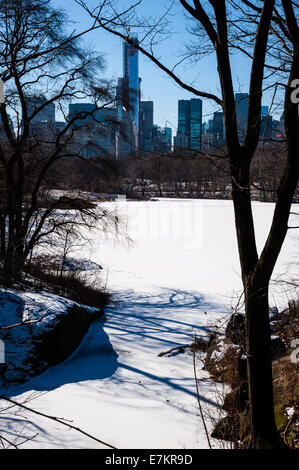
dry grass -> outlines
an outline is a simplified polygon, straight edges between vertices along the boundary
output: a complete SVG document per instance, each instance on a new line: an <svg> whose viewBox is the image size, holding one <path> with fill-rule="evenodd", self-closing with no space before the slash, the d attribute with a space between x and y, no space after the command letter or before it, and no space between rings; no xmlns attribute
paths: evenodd
<svg viewBox="0 0 299 470"><path fill-rule="evenodd" d="M274 323L274 333L282 338L286 344L288 348L290 348L292 340L299 338L299 300L294 300L289 302L288 308L279 313L277 319Z"/></svg>
<svg viewBox="0 0 299 470"><path fill-rule="evenodd" d="M293 363L291 359L291 355L294 350L292 347L292 341L299 338L299 300L289 302L288 308L279 313L277 320L274 323L274 333L281 337L287 345L287 354L282 358L273 362L273 379L275 404L276 422L285 441L291 448L299 448L299 363ZM291 409L295 412L289 417L286 411L287 409Z"/></svg>
<svg viewBox="0 0 299 470"><path fill-rule="evenodd" d="M234 389L239 383L238 364L239 352L238 348L232 346L228 339L227 341L227 348L223 355L217 360L213 361L209 370L212 377L216 382L228 384Z"/></svg>
<svg viewBox="0 0 299 470"><path fill-rule="evenodd" d="M67 272L60 272L55 270L51 271L46 271L44 265L34 261L26 265L26 273L35 279L35 288L39 290L43 290L52 292L63 297L65 297L78 303L96 308L102 310L107 304L112 296L99 284L95 282L92 286L84 279L80 276L80 272L75 271Z"/></svg>

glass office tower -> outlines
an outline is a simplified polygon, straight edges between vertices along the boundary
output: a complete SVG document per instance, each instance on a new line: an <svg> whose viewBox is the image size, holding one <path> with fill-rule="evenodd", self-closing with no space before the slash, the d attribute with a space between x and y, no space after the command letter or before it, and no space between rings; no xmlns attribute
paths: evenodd
<svg viewBox="0 0 299 470"><path fill-rule="evenodd" d="M190 102L187 100L179 100L178 105L178 132L182 135L188 137L190 136Z"/></svg>
<svg viewBox="0 0 299 470"><path fill-rule="evenodd" d="M30 121L30 133L31 137L40 138L46 138L46 136L50 137L53 133L55 129L55 103L49 103L40 110ZM45 97L38 95L27 97L27 109L29 117L30 117L41 107L47 103L47 99Z"/></svg>
<svg viewBox="0 0 299 470"><path fill-rule="evenodd" d="M213 125L212 129L213 139L213 144L217 146L219 145L223 145L224 143L225 130L224 129L224 113L222 112L215 112L213 116Z"/></svg>
<svg viewBox="0 0 299 470"><path fill-rule="evenodd" d="M202 99L192 99L190 100L179 100L178 105L178 130L176 142L178 147L188 149L201 149L202 137Z"/></svg>
<svg viewBox="0 0 299 470"><path fill-rule="evenodd" d="M202 100L198 99L191 99L190 102L190 150L196 149L200 150L202 141Z"/></svg>
<svg viewBox="0 0 299 470"><path fill-rule="evenodd" d="M236 93L235 95L236 107L237 121L238 127L238 133L240 140L244 139L246 128L247 128L248 116L249 95L246 93Z"/></svg>
<svg viewBox="0 0 299 470"><path fill-rule="evenodd" d="M140 104L140 134L148 135L152 133L153 124L153 101L141 101Z"/></svg>
<svg viewBox="0 0 299 470"><path fill-rule="evenodd" d="M123 77L127 80L128 90L128 103L129 109L127 110L129 113L133 122L133 127L138 136L139 130L139 117L140 95L139 63L138 53L138 49L132 45L124 41L123 46ZM137 36L132 36L129 38L133 43L138 44L138 40Z"/></svg>
<svg viewBox="0 0 299 470"><path fill-rule="evenodd" d="M140 101L139 125L139 148L141 151L145 151L149 152L153 151L153 141L152 137L153 129L153 120L154 112L153 101Z"/></svg>
<svg viewBox="0 0 299 470"><path fill-rule="evenodd" d="M69 104L69 120L76 118L73 123L71 129L75 131L74 136L75 136L74 143L75 151L85 157L104 156L114 156L115 154L116 113L115 109L98 108L95 103L76 103L74 104Z"/></svg>
<svg viewBox="0 0 299 470"><path fill-rule="evenodd" d="M135 153L139 146L139 132L140 86L141 80L139 76L138 48L133 45L138 44L138 40L137 36L131 36L128 38L132 43L131 45L126 41L123 42L123 77L118 79L117 94L117 117L119 124L116 134L116 159L124 158L131 153Z"/></svg>
<svg viewBox="0 0 299 470"><path fill-rule="evenodd" d="M262 118L266 116L268 116L269 112L269 106L261 106L261 116Z"/></svg>

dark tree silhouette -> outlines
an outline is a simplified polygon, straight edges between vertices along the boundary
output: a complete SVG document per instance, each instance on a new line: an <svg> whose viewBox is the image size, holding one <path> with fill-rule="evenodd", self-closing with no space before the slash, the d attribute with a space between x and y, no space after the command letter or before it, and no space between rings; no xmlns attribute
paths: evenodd
<svg viewBox="0 0 299 470"><path fill-rule="evenodd" d="M54 8L49 0L0 0L0 77L5 84L5 102L1 104L0 127L0 264L6 284L11 284L21 271L28 255L43 238L61 229L63 223L67 224L69 219L65 218L63 222L55 216L57 210L65 208L77 210L81 214L80 223L96 223L98 217L104 214L97 214L85 204L80 204L79 198L51 197L49 190L57 188L58 183L63 182L64 176L62 172L63 164L67 158L80 157L80 134L77 130L84 127L88 116L95 118L95 109L113 104L113 91L109 83L103 77L103 59L82 45L81 37L89 31L66 33L69 26L68 19L62 10ZM94 109L68 116L67 107L71 99L93 101ZM57 126L53 114L54 106L66 120L65 125Z"/></svg>

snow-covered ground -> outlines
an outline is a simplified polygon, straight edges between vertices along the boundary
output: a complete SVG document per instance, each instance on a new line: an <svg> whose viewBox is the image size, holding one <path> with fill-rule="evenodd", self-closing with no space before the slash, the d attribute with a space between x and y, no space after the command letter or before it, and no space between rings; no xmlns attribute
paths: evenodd
<svg viewBox="0 0 299 470"><path fill-rule="evenodd" d="M156 202L130 202L106 203L107 207L116 208L126 224L132 243L94 238L92 245L81 252L81 256L99 264L103 267L101 275L109 290L115 291L114 303L106 309L106 319L94 323L78 350L65 362L51 369L22 386L10 390L8 395L19 402L27 402L35 410L72 420L72 424L118 448L206 448L207 444L202 425L198 416L192 360L188 354L177 354L158 358L158 354L180 344L190 343L195 333L204 336L228 317L241 291L241 284L232 206L230 201L163 200ZM10 441L20 434L30 437L37 434L34 440L27 441L22 447L39 448L83 448L104 447L79 433L61 425L13 407L1 414L0 435L5 430ZM289 234L277 266L275 277L283 274L287 279L298 276L295 265L297 241L295 231ZM264 242L274 208L272 204L254 203L254 210L259 248ZM200 370L199 364L200 392L204 408L215 414L219 413L215 389L206 372ZM294 294L290 289L273 284L271 304L281 306ZM1 401L2 408L8 405Z"/></svg>

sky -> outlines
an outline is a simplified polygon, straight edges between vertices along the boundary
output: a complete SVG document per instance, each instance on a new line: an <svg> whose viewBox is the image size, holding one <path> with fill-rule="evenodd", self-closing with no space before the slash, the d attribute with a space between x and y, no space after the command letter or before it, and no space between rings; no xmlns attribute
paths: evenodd
<svg viewBox="0 0 299 470"><path fill-rule="evenodd" d="M142 100L154 100L154 122L162 127L166 125L176 130L178 117L178 100L197 97L189 92L184 90L147 58L139 54L139 74L142 80L141 88ZM180 51L182 51L187 39L186 27L187 21L182 8L178 0L174 0L174 6L171 17L172 24L171 28L172 32L169 38L157 46L155 54L168 66L174 66L181 58ZM84 40L98 51L104 55L106 62L105 77L116 80L122 76L122 40L111 34L98 30L86 35ZM194 66L184 65L177 69L183 80L204 91L214 93L220 96L218 76L214 57L207 57ZM73 0L52 0L53 5L65 9L73 23L72 28L79 31L90 26L91 20L87 13ZM250 71L248 60L238 55L232 57L233 73L236 91L248 92L248 86ZM140 12L145 17L161 14L165 11L165 7L173 0L142 0ZM214 112L220 110L212 101L203 100L203 121L211 119ZM126 8L134 2L130 0L119 0L116 5ZM85 0L89 7L96 7L102 0ZM263 101L264 105L270 104L270 96L266 96ZM131 28L132 33L138 32Z"/></svg>

